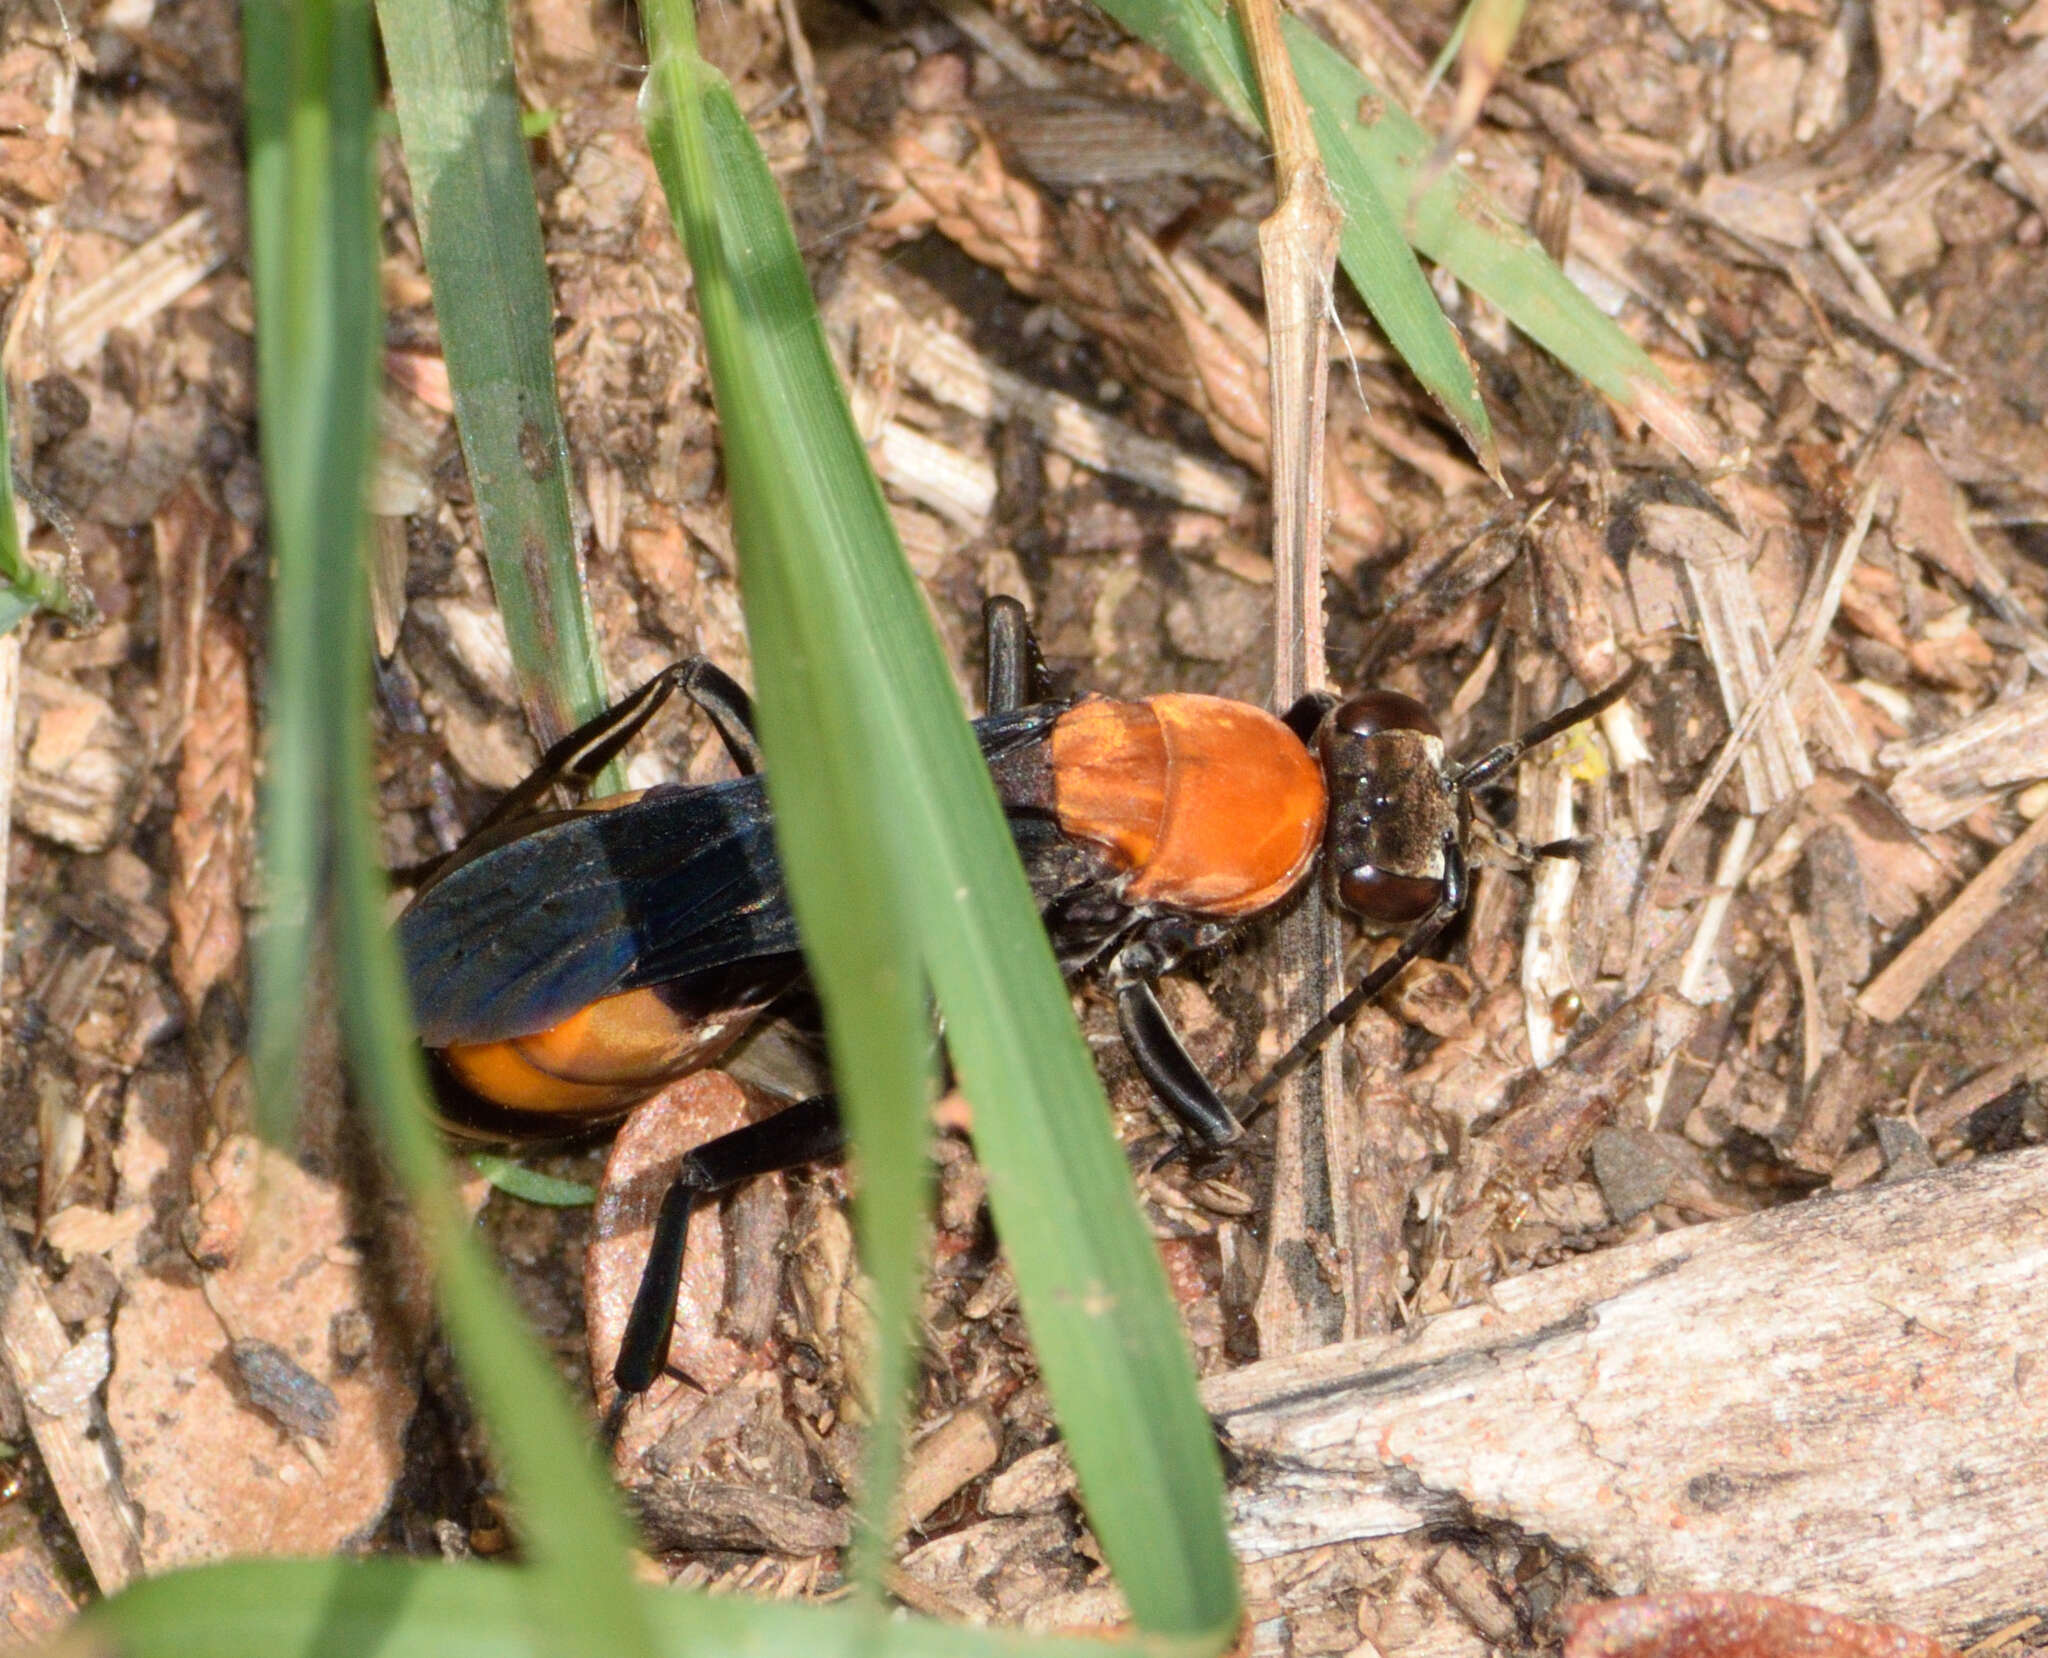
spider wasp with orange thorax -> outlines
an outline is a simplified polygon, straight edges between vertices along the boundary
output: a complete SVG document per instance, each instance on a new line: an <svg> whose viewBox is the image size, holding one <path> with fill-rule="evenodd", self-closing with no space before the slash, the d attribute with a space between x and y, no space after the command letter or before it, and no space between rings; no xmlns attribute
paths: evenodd
<svg viewBox="0 0 2048 1658"><path fill-rule="evenodd" d="M551 1139L609 1125L668 1081L716 1062L759 1018L803 991L804 964L782 877L747 693L709 662L694 658L670 669L557 745L419 890L396 926L422 1043L431 1055L450 1132L495 1141ZM1418 701L1390 690L1305 697L1281 718L1246 703L1176 692L1136 700L1044 698L1043 666L1020 604L1000 597L987 603L986 711L975 730L1062 970L1102 974L1137 1067L1195 1148L1221 1148L1239 1137L1242 1121L1187 1053L1155 994L1158 978L1296 892L1321 864L1331 899L1352 916L1407 933L1397 948L1333 1006L1243 1097L1253 1112L1339 1028L1436 940L1466 904L1470 795L1533 747L1618 702L1633 673L1464 766L1449 763L1437 723ZM686 1158L667 1193L615 1370L621 1403L646 1390L664 1367L691 1212L753 1176L838 1156L843 1142L833 1097L822 1093L700 1146ZM732 782L658 788L555 811L540 806L550 788L584 789L677 690L712 720L742 775ZM1574 856L1578 842L1525 848L1530 856Z"/></svg>

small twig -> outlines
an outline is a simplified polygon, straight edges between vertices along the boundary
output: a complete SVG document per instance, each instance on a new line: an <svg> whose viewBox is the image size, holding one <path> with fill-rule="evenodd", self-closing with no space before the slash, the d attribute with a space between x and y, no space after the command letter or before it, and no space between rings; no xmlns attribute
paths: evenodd
<svg viewBox="0 0 2048 1658"><path fill-rule="evenodd" d="M1322 599L1323 452L1328 361L1326 328L1341 222L1284 43L1274 0L1237 0L1236 10L1254 59L1275 157L1278 204L1259 229L1269 357L1275 619L1274 705L1284 710L1306 692L1326 685ZM1278 1098L1272 1240L1318 1240L1343 1257L1349 1215L1333 1197L1331 1170L1348 1166L1349 1127L1337 1107L1342 1097L1342 1044L1334 1043L1286 1084ZM1341 953L1335 920L1312 892L1278 927L1280 1041L1289 1045L1316 1022L1341 987ZM1333 1302L1308 1303L1289 1248L1273 1247L1256 1308L1263 1352L1299 1351L1354 1333L1341 1286Z"/></svg>
<svg viewBox="0 0 2048 1658"><path fill-rule="evenodd" d="M803 29L795 0L778 0L778 13L782 24L791 67L811 131L820 162L829 167L831 163L824 112L824 95L819 82L815 59Z"/></svg>
<svg viewBox="0 0 2048 1658"><path fill-rule="evenodd" d="M1676 850L1734 767L1767 710L1800 673L1812 667L1834 617L1874 515L1881 485L1873 484L1866 488L1851 526L1831 562L1816 571L1767 677L1747 704L1705 777L1691 794L1667 834L1643 889L1646 909L1670 869ZM1626 982L1639 989L1649 940L1639 909L1634 929Z"/></svg>
<svg viewBox="0 0 2048 1658"><path fill-rule="evenodd" d="M2000 852L1912 942L1860 992L1856 1005L1872 1019L1887 1023L1905 1013L1931 980L2007 901L2014 887L2027 876L2033 855L2048 846L2048 815L2036 820L2018 839Z"/></svg>

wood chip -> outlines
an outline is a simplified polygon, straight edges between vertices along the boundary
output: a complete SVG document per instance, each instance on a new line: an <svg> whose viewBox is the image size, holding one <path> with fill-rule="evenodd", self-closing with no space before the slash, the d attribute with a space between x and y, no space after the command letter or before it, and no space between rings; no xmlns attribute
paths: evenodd
<svg viewBox="0 0 2048 1658"><path fill-rule="evenodd" d="M1629 1598L1567 1608L1565 1658L1952 1658L1953 1648L1897 1626L1860 1622L1799 1603L1761 1595L1734 1593Z"/></svg>
<svg viewBox="0 0 2048 1658"><path fill-rule="evenodd" d="M242 900L251 861L255 805L255 729L245 647L235 622L216 612L207 614L199 639L194 694L179 760L175 811L171 824L172 873L168 901L172 930L171 973L189 1013L196 1014L210 989L238 974L246 936Z"/></svg>
<svg viewBox="0 0 2048 1658"><path fill-rule="evenodd" d="M189 212L60 303L52 319L50 355L62 368L77 368L99 351L114 328L137 328L196 286L226 259L226 249L210 207L201 207Z"/></svg>
<svg viewBox="0 0 2048 1658"><path fill-rule="evenodd" d="M1645 542L1651 550L1679 560L1687 580L1702 641L1713 665L1729 723L1736 725L1769 676L1773 655L1771 636L1749 576L1752 548L1738 532L1703 510L1647 502L1637 510ZM1791 705L1781 690L1763 716L1754 745L1743 748L1738 761L1748 812L1760 813L1809 785L1814 775Z"/></svg>
<svg viewBox="0 0 2048 1658"><path fill-rule="evenodd" d="M1897 1018L1909 1008L1929 982L2009 899L2015 889L2039 875L2034 858L2048 843L2048 815L2035 821L2017 840L2001 851L1913 941L1861 991L1856 1005L1871 1018L1886 1022Z"/></svg>
<svg viewBox="0 0 2048 1658"><path fill-rule="evenodd" d="M923 1435L911 1449L896 1498L899 1523L917 1526L966 1485L993 1467L1001 1450L1002 1430L989 1405L978 1401L960 1407Z"/></svg>
<svg viewBox="0 0 2048 1658"><path fill-rule="evenodd" d="M894 335L894 352L906 377L939 402L981 420L1023 421L1050 447L1087 467L1133 481L1164 497L1219 516L1232 516L1246 504L1248 480L1235 469L1200 460L1169 444L1154 439L1080 401L1035 384L996 365L955 334L916 319L888 289L872 258L854 258L830 308L834 317L857 309L860 327L886 326Z"/></svg>
<svg viewBox="0 0 2048 1658"><path fill-rule="evenodd" d="M686 1484L664 1481L635 1491L635 1507L652 1543L661 1549L762 1551L802 1557L843 1548L852 1540L850 1512L751 1486L700 1479Z"/></svg>
<svg viewBox="0 0 2048 1658"><path fill-rule="evenodd" d="M54 1416L32 1409L28 1423L63 1511L102 1593L112 1594L140 1571L139 1522L111 1462L103 1433L93 1413L79 1412ZM0 1354L16 1384L23 1392L59 1364L72 1346L10 1229L0 1226Z"/></svg>
<svg viewBox="0 0 2048 1658"><path fill-rule="evenodd" d="M128 800L137 781L143 744L129 723L104 697L26 665L20 669L19 752L13 807L15 819L22 827L80 852L104 852L125 823Z"/></svg>
<svg viewBox="0 0 2048 1658"><path fill-rule="evenodd" d="M1896 772L1886 792L1907 820L1922 830L1937 831L1961 820L2012 786L2048 777L2048 684L2009 701L2002 698L1936 737L1887 745L1878 755L1880 763Z"/></svg>
<svg viewBox="0 0 2048 1658"><path fill-rule="evenodd" d="M2048 1559L2037 1543L2048 1517L2048 1391L2036 1332L2048 1308L2048 1237L2032 1219L2048 1208L2048 1151L2035 1150L1659 1237L1494 1284L1488 1302L1442 1315L1406 1337L1360 1342L1248 1367L1205 1385L1204 1400L1253 1473L1233 1502L1236 1546L1253 1557L1446 1522L1505 1521L1579 1555L1617 1589L1666 1592L1730 1583L1944 1631L2041 1602L2048 1593Z"/></svg>

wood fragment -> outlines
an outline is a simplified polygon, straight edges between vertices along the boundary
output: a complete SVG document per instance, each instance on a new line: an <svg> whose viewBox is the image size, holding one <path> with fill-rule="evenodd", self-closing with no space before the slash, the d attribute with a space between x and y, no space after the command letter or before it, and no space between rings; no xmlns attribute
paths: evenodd
<svg viewBox="0 0 2048 1658"><path fill-rule="evenodd" d="M51 321L50 357L66 369L76 369L101 350L109 333L116 328L136 329L198 284L227 259L227 251L211 209L202 205L181 217L57 305Z"/></svg>
<svg viewBox="0 0 2048 1658"><path fill-rule="evenodd" d="M58 1416L31 1408L28 1423L58 1499L102 1594L113 1594L140 1571L139 1522L110 1461L108 1441L96 1408L86 1407ZM34 1270L7 1227L0 1227L0 1355L23 1398L63 1361L73 1345L40 1288Z"/></svg>
<svg viewBox="0 0 2048 1658"><path fill-rule="evenodd" d="M1860 1622L1791 1601L1761 1595L1736 1593L1634 1598L1567 1607L1565 1658L1954 1658L1952 1649L1930 1638L1896 1626Z"/></svg>
<svg viewBox="0 0 2048 1658"><path fill-rule="evenodd" d="M1998 798L2005 789L2048 776L2048 686L2038 686L2015 699L1997 698L1976 714L1934 737L1890 744L1879 751L1879 762L1895 772L1886 792L1908 822L1927 832L1943 829Z"/></svg>
<svg viewBox="0 0 2048 1658"><path fill-rule="evenodd" d="M1494 1284L1488 1302L1444 1314L1411 1333L1260 1363L1208 1382L1204 1398L1248 1472L1234 1499L1234 1540L1251 1557L1476 1517L1508 1522L1582 1556L1615 1587L1634 1593L1739 1586L1943 1631L2038 1604L2048 1593L2048 1559L2036 1541L2048 1516L2048 1401L2036 1335L2048 1303L2048 1151L2034 1150L1658 1237Z"/></svg>
<svg viewBox="0 0 2048 1658"><path fill-rule="evenodd" d="M969 1483L993 1467L1001 1449L1002 1431L992 1409L983 1401L974 1401L959 1408L922 1435L911 1448L897 1489L896 1504L900 1523L918 1526Z"/></svg>
<svg viewBox="0 0 2048 1658"><path fill-rule="evenodd" d="M1164 497L1219 516L1231 516L1245 507L1248 480L1232 468L1203 461L1172 445L1150 437L1082 402L1035 384L996 365L955 334L915 318L887 288L873 259L855 258L829 309L836 315L855 307L864 326L876 315L897 333L896 349L904 375L936 400L981 420L1024 421L1050 448L1096 470L1136 482Z"/></svg>
<svg viewBox="0 0 2048 1658"><path fill-rule="evenodd" d="M1813 772L1784 685L1764 696L1771 660L1770 634L1750 578L1752 550L1743 536L1706 511L1648 502L1637 511L1647 548L1680 561L1689 587L1702 644L1712 664L1730 727L1736 727L1753 701L1766 704L1759 721L1753 725L1756 741L1737 752L1748 812L1761 813L1811 783Z"/></svg>
<svg viewBox="0 0 2048 1658"><path fill-rule="evenodd" d="M1667 831L1644 889L1650 905L1671 866L1678 846L1745 751L1745 746L1767 713L1783 706L1780 697L1799 675L1809 675L1836 613L1877 509L1879 489L1874 485L1866 488L1851 523L1832 557L1816 567L1769 671L1731 721L1732 729L1713 763ZM1627 976L1631 984L1640 983L1651 936L1638 917ZM1801 748L1800 757L1809 785L1814 776Z"/></svg>
<svg viewBox="0 0 2048 1658"><path fill-rule="evenodd" d="M1866 985L1857 998L1857 1006L1871 1018L1888 1023L1903 1014L1964 945L2007 903L2014 890L2039 874L2034 857L2048 845L2048 815L2032 823L2020 837L2001 851L1911 943Z"/></svg>
<svg viewBox="0 0 2048 1658"><path fill-rule="evenodd" d="M251 860L255 805L255 731L244 644L235 623L218 612L208 614L196 643L192 701L179 758L175 810L170 829L172 869L168 900L172 929L171 972L189 1013L196 1015L209 990L237 974L245 942L242 895Z"/></svg>

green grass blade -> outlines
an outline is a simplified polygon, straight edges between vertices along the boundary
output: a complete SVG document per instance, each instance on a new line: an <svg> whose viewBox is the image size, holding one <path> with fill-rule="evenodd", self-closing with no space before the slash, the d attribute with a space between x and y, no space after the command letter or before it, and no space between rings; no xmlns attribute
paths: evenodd
<svg viewBox="0 0 2048 1658"><path fill-rule="evenodd" d="M632 1595L626 1561L630 1540L602 1473L588 1454L590 1427L571 1410L558 1378L538 1353L503 1282L488 1264L448 1183L445 1157L431 1128L425 1077L396 947L385 921L386 887L368 803L374 799L367 721L370 641L365 583L359 576L335 596L348 612L356 648L347 652L349 706L360 713L342 725L338 922L345 1026L353 1075L377 1114L383 1140L424 1224L437 1267L445 1322L514 1501L519 1529L533 1566L518 1574L529 1619L551 1635L554 1651L638 1655L655 1650L644 1605Z"/></svg>
<svg viewBox="0 0 2048 1658"><path fill-rule="evenodd" d="M373 393L381 346L377 301L371 35L367 0L251 0L244 13L251 160L252 260L257 299L263 451L276 575L265 849L272 907L256 959L258 1081L271 1124L290 1118L310 938L325 906L329 870L339 868L343 892L334 917L340 998L356 1075L383 1112L387 1135L441 1253L448 1321L504 1462L535 1558L554 1569L519 1576L532 1619L567 1649L588 1630L622 1653L650 1651L644 1622L626 1591L625 1536L554 1379L520 1335L516 1312L471 1242L428 1127L418 1050L384 910L368 749L369 636L364 560Z"/></svg>
<svg viewBox="0 0 2048 1658"><path fill-rule="evenodd" d="M271 1137L284 1142L294 1112L308 973L331 837L334 803L332 765L342 707L339 660L355 641L335 633L325 584L359 568L380 334L373 155L371 31L367 0L248 0L243 9L252 267L256 304L261 449L274 573L263 830L266 912L253 946L253 1058L262 1126Z"/></svg>
<svg viewBox="0 0 2048 1658"><path fill-rule="evenodd" d="M873 1288L880 1358L855 1578L878 1603L889 1500L901 1454L900 1400L908 1386L916 1269L926 1201L924 1166L930 1042L924 983L902 864L891 844L894 777L876 752L878 705L861 694L861 645L833 624L845 613L841 561L800 556L814 524L831 517L853 529L876 524L876 512L830 513L833 478L805 438L850 426L835 377L813 359L823 353L809 293L800 263L762 260L763 239L775 254L782 207L771 183L749 176L745 125L735 146L721 90L708 95L719 108L706 120L689 7L681 2L646 9L652 67L643 103L651 147L691 261L719 414L778 841L826 1024L840 1104L857 1152L856 1229Z"/></svg>
<svg viewBox="0 0 2048 1658"><path fill-rule="evenodd" d="M9 407L4 378L0 375L0 635L40 608L66 609L61 583L36 567L28 559L20 540L12 478L12 451Z"/></svg>
<svg viewBox="0 0 2048 1658"><path fill-rule="evenodd" d="M1468 357L1403 236L1396 204L1404 200L1343 144L1335 142L1331 113L1303 80L1302 91L1309 104L1326 172L1345 215L1340 250L1341 266L1398 353L1461 432L1490 471L1496 467L1494 436ZM1128 31L1161 47L1188 73L1214 91L1240 123L1255 131L1263 130L1255 74L1234 17L1199 0L1098 0L1100 7ZM1290 46L1299 65L1300 53L1290 35Z"/></svg>
<svg viewBox="0 0 2048 1658"><path fill-rule="evenodd" d="M147 1580L87 1612L58 1651L60 1658L118 1650L129 1658L200 1658L257 1653L272 1658L541 1658L566 1650L603 1653L595 1638L568 1649L548 1646L529 1615L519 1570L497 1566L329 1560L221 1564ZM667 1658L724 1654L800 1654L807 1658L1086 1658L1165 1652L1157 1645L1022 1636L915 1620L895 1620L877 1642L872 1620L846 1609L634 1588L629 1598L650 1627L655 1651Z"/></svg>
<svg viewBox="0 0 2048 1658"><path fill-rule="evenodd" d="M1095 1526L1141 1626L1212 1650L1236 1633L1235 1573L1222 1524L1221 1472L1157 1254L1138 1214L1095 1078L994 795L838 383L774 183L726 87L688 51L687 16L674 0L647 12L656 47L644 102L654 154L695 268L726 449L770 775L794 900L833 1027L835 1072L849 1093L866 1086L840 1042L863 995L873 944L851 924L869 900L844 882L849 844L882 828L883 890L906 892L959 1070L973 1104L996 1217ZM819 815L876 794L886 815L865 825ZM866 1186L876 1178L864 1107L851 1111ZM877 1105L880 1116L911 1109L915 1096Z"/></svg>
<svg viewBox="0 0 2048 1658"><path fill-rule="evenodd" d="M567 446L559 412L553 353L553 304L514 79L508 18L499 0L381 0L378 10L415 210L488 563L529 722L544 748L603 709L607 700L571 522ZM606 793L626 786L617 768L601 785Z"/></svg>
<svg viewBox="0 0 2048 1658"><path fill-rule="evenodd" d="M1407 242L1482 295L1574 372L1625 407L1641 408L1649 391L1663 391L1663 379L1649 359L1465 173L1454 167L1430 176L1433 141L1425 129L1311 29L1290 16L1282 26L1332 184L1348 214L1341 263L1411 368L1461 428L1471 420L1457 388L1471 384L1469 363L1454 371L1437 338L1419 359L1409 341L1422 335L1413 282L1386 244L1390 235ZM1211 89L1239 121L1256 129L1256 82L1240 36L1231 20L1209 0L1100 0L1102 8L1132 33L1161 47L1185 71ZM1474 445L1484 460L1491 449Z"/></svg>
<svg viewBox="0 0 2048 1658"><path fill-rule="evenodd" d="M1663 388L1663 378L1645 353L1566 276L1535 240L1462 171L1450 167L1418 196L1413 191L1434 153L1431 135L1316 33L1289 17L1283 26L1304 95L1316 112L1318 137L1327 158L1334 152L1354 157L1361 172L1374 179L1384 200L1404 205L1406 234L1413 245L1499 308L1509 319L1581 378L1625 407L1637 408L1647 388Z"/></svg>

